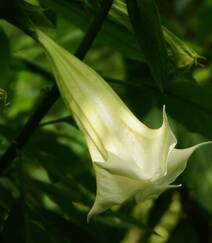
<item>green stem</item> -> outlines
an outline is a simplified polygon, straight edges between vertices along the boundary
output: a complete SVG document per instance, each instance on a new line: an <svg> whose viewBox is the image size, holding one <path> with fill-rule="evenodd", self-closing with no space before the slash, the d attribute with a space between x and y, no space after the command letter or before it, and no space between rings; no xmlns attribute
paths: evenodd
<svg viewBox="0 0 212 243"><path fill-rule="evenodd" d="M44 117L60 95L56 83L46 94L35 110L21 131L18 135L13 141L0 160L0 174L3 174L5 170L9 167L16 156L18 151L24 146L38 126L43 117ZM83 59L90 48L96 36L100 30L109 11L112 5L113 0L106 0L102 2L102 7L97 15L94 19L89 27L85 36L75 54L79 59Z"/></svg>

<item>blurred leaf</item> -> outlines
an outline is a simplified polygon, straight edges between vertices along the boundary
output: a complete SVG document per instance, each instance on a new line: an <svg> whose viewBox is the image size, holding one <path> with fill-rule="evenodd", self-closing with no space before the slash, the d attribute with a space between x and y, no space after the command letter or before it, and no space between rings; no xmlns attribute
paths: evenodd
<svg viewBox="0 0 212 243"><path fill-rule="evenodd" d="M10 209L13 205L14 201L18 198L19 194L20 194L18 188L16 186L9 178L5 177L0 177L0 203L5 209L10 210Z"/></svg>
<svg viewBox="0 0 212 243"><path fill-rule="evenodd" d="M0 88L0 106L5 105L6 105L7 99L7 92L4 90Z"/></svg>
<svg viewBox="0 0 212 243"><path fill-rule="evenodd" d="M197 34L198 39L199 39L203 44L205 40L206 42L211 41L212 35L211 30L212 14L211 16L212 6L212 2L209 0L205 0L201 6L200 7L198 13L199 24ZM205 39L206 37L206 41Z"/></svg>
<svg viewBox="0 0 212 243"><path fill-rule="evenodd" d="M133 33L130 21L127 14L126 5L122 0L116 0L113 5L111 11L110 9L109 15L95 41L122 53L126 57L143 62L145 62L144 53L140 47ZM53 10L60 16L68 20L70 24L74 24L75 25L84 31L86 30L89 24L88 19L92 18L95 11L96 4L90 6L87 2L75 1L71 1L63 0L59 2L54 0L44 0L39 2L48 8ZM171 32L167 28L163 27L163 32L165 40L167 45L169 57L176 65L178 67L179 62L181 67L190 66L192 65L197 54L190 48L181 40ZM173 44L175 40L178 40L178 44ZM157 53L163 51L157 50ZM192 52L196 55L191 55ZM185 54L181 56L182 52ZM155 55L157 59L159 57ZM141 28L138 29L141 31ZM187 51L186 53L185 48Z"/></svg>
<svg viewBox="0 0 212 243"><path fill-rule="evenodd" d="M155 2L152 0L128 0L127 5L129 16L137 38L143 53L150 69L153 77L159 88L162 89L165 84L168 80L170 66L165 43L162 31L159 14Z"/></svg>
<svg viewBox="0 0 212 243"><path fill-rule="evenodd" d="M176 81L174 82L170 82L167 86L166 88L167 92L176 96L183 101L186 101L192 104L198 108L201 109L210 114L212 111L212 103L210 102L212 94L212 86L211 84L207 84L201 85L197 83L196 82L192 77L191 75L184 76L182 75L178 75L180 76L176 76Z"/></svg>
<svg viewBox="0 0 212 243"><path fill-rule="evenodd" d="M175 0L175 5L176 11L179 15L183 13L184 11L188 6L191 2L191 0L177 0L176 2Z"/></svg>
<svg viewBox="0 0 212 243"><path fill-rule="evenodd" d="M212 145L210 144L208 145L203 147L193 154L193 155L190 159L187 170L186 170L184 175L183 178L187 186L188 186L192 193L195 198L201 205L205 209L212 215L212 199L211 195L212 187L212 149L211 151ZM197 135L190 135L190 137L189 134L181 141L181 144L190 143L194 144L197 143L203 139L201 136ZM181 128L180 132L185 134L187 131Z"/></svg>
<svg viewBox="0 0 212 243"><path fill-rule="evenodd" d="M84 230L82 234L82 228L77 225L72 223L67 219L66 219L54 211L42 208L36 208L32 210L31 209L31 213L34 217L37 222L42 222L43 226L45 229L46 233L50 236L51 240L51 242L55 243L64 242L62 243L77 242L87 242L85 241L94 242L101 242L99 241L98 241L87 232L85 231Z"/></svg>
<svg viewBox="0 0 212 243"><path fill-rule="evenodd" d="M197 85L188 84L183 82L172 86L170 84L169 89L164 96L164 103L166 104L168 112L171 116L179 122L183 124L189 131L193 132L197 132L206 138L212 139L212 132L211 128L212 120L212 112L210 99L211 87L209 86L201 87ZM201 102L205 100L209 102ZM176 86L176 89L172 88Z"/></svg>
<svg viewBox="0 0 212 243"><path fill-rule="evenodd" d="M190 242L195 243L199 243L197 239L195 230L193 229L191 224L190 224L189 220L183 219L177 224L177 225L167 242L168 243L186 243Z"/></svg>
<svg viewBox="0 0 212 243"><path fill-rule="evenodd" d="M190 132L197 132L207 139L212 139L212 129L211 131L212 117L211 97L212 85L203 85L203 86L194 83L186 77L181 76L181 78L178 77L176 82L170 82L168 86L165 89L163 94L153 85L148 81L141 81L141 85L136 88L128 88L129 105L133 110L138 117L142 120L145 113L150 111L151 107L159 107L162 112L162 107L165 103L168 115L169 115L174 119L185 126ZM142 106L138 106L139 103L142 103ZM157 124L160 126L160 123Z"/></svg>
<svg viewBox="0 0 212 243"><path fill-rule="evenodd" d="M25 1L24 0L21 4L20 2L20 7L21 7L24 14L29 18L30 22L31 22L38 27L53 27L53 25L51 21L49 20L51 19L55 24L55 17L51 11L46 11L45 9L41 9L43 8L31 4ZM22 16L17 16L20 17ZM47 17L50 17L50 19L49 18Z"/></svg>
<svg viewBox="0 0 212 243"><path fill-rule="evenodd" d="M2 234L2 238L3 242L8 243L21 243L28 242L26 239L26 234L29 232L27 232L25 227L26 225L24 211L23 206L24 208L23 201L22 203L19 199L15 204L10 213L5 224L3 233Z"/></svg>
<svg viewBox="0 0 212 243"><path fill-rule="evenodd" d="M35 219L31 218L29 212L27 205L20 199L18 200L17 200L9 214L9 215L5 223L3 233L2 231L1 238L2 242L7 243L35 243L39 242L41 243L45 243L49 242L56 243L55 241L51 240L52 236L50 237L43 228L40 222L36 222Z"/></svg>
<svg viewBox="0 0 212 243"><path fill-rule="evenodd" d="M10 48L9 40L3 29L2 29L0 25L0 87L3 88L6 82L7 77L9 70L10 63L11 59Z"/></svg>
<svg viewBox="0 0 212 243"><path fill-rule="evenodd" d="M201 66L200 60L205 60L205 58L197 54L197 53L193 48L189 46L189 44L182 40L170 31L165 27L163 27L163 31L164 37L167 42L167 46L168 54L170 57L170 58L178 69L183 69L188 68L188 69L195 65L199 64Z"/></svg>
<svg viewBox="0 0 212 243"><path fill-rule="evenodd" d="M5 1L1 2L0 7L0 19L4 19L6 20L27 33L28 33L32 26L35 25L39 27L51 27L53 26L51 22L45 13L44 9L43 9L38 6L33 5L23 0L7 0L9 1Z"/></svg>
<svg viewBox="0 0 212 243"><path fill-rule="evenodd" d="M108 19L105 22L103 27L97 37L96 41L114 49L120 52L125 56L136 59L137 60L144 61L144 57L141 51L133 34L129 32L126 28L117 23L113 21ZM70 23L75 25L85 31L89 24L89 19L91 20L92 16L93 16L91 12L85 10L80 3L80 1L72 1L62 0L59 2L55 0L42 0L42 4L58 13L62 17L70 21Z"/></svg>
<svg viewBox="0 0 212 243"><path fill-rule="evenodd" d="M64 178L67 176L73 176L79 175L85 171L89 169L89 163L85 163L85 160L80 157L80 155L86 155L87 150L81 138L81 133L76 129L70 126L70 130L68 125L59 125L60 129L50 130L41 129L34 135L34 139L28 144L25 150L26 152L26 156L32 160L36 159L46 170L52 180ZM36 150L33 149L36 147Z"/></svg>
<svg viewBox="0 0 212 243"><path fill-rule="evenodd" d="M147 221L147 225L153 229L155 228L155 227L160 221L163 216L166 212L169 207L171 202L172 202L172 197L173 193L172 191L168 191L161 195L154 201L154 203L149 212ZM150 231L146 231L146 233L143 238L144 242L150 237L151 233Z"/></svg>
<svg viewBox="0 0 212 243"><path fill-rule="evenodd" d="M31 181L37 188L48 196L52 201L58 205L64 215L69 218L69 221L77 227L78 227L82 234L87 234L89 235L88 239L94 237L97 242L106 242L110 241L115 243L120 237L120 233L116 228L116 237L114 238L114 229L105 227L108 225L102 222L102 224L96 223L93 221L87 225L87 219L86 221L88 211L88 207L87 207L81 203L77 204L75 200L78 200L72 192L67 188L63 186L55 184L46 183L33 180L35 181ZM77 194L77 192L74 193Z"/></svg>
<svg viewBox="0 0 212 243"><path fill-rule="evenodd" d="M82 213L78 212L75 208L72 203L75 202L81 202L81 196L79 192L71 190L71 188L69 188L61 184L57 183L48 183L36 180L33 180L32 183L34 183L37 188L42 192L43 192L49 196L52 200L53 201L66 213L67 213L73 216L73 219L76 215L76 217L85 213Z"/></svg>

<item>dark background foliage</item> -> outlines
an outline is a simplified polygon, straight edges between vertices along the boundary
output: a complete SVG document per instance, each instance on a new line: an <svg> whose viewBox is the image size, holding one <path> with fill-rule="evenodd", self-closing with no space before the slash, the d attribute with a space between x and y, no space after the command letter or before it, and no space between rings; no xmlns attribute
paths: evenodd
<svg viewBox="0 0 212 243"><path fill-rule="evenodd" d="M96 188L94 172L83 136L76 126L65 107L54 84L51 68L42 50L29 35L31 24L41 27L62 46L82 59L105 78L140 120L152 128L160 127L161 121L162 107L165 103L171 126L178 140L178 149L208 140L212 140L212 34L211 28L212 20L212 0L187 0L153 1L141 0L115 1L107 16L111 1L97 0L39 0L8 0L0 3L0 168L0 243L19 243L102 242L121 242L125 243L144 242L154 243L161 242L173 243L178 242L206 243L212 241L211 225L212 205L212 152L210 144L200 149L191 156L187 170L176 181L183 184L181 188L165 192L157 199L136 205L133 200L93 218L88 225L86 221L87 214L94 201ZM202 57L197 60L191 56L181 47L181 55L175 54L164 37L163 25L177 35L191 50L195 50ZM123 2L127 4L128 16L126 10L122 11Z"/></svg>

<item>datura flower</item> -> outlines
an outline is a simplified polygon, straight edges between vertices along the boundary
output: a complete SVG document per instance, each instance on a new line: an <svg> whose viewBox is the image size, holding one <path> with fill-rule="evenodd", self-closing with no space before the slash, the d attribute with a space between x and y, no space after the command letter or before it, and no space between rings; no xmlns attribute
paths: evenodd
<svg viewBox="0 0 212 243"><path fill-rule="evenodd" d="M79 127L85 136L96 174L97 186L96 198L93 206L88 215L88 219L93 215L100 213L112 206L120 204L133 197L139 202L156 197L166 189L180 186L178 185L169 185L184 171L188 159L192 153L199 145L184 149L174 149L177 141L169 125L165 111L163 109L163 121L162 126L158 129L151 129L139 121L106 82L95 71L72 55L57 44L45 34L41 31L37 31L37 41L41 43L49 57L53 65L53 69L59 89L66 105L71 111Z"/></svg>

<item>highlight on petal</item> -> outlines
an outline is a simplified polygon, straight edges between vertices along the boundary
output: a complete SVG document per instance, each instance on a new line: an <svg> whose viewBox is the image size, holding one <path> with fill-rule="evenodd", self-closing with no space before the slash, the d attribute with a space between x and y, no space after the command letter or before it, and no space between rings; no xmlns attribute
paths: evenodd
<svg viewBox="0 0 212 243"><path fill-rule="evenodd" d="M169 125L164 106L163 111L163 122L160 128L156 129L151 129L139 121L122 101L109 85L93 70L88 66L58 45L41 31L36 30L38 42L43 46L53 65L53 69L59 89L66 105L70 110L80 129L85 136L95 171L97 188L96 197L94 204L88 215L88 220L93 215L100 213L114 205L118 205L134 197L138 202L157 197L157 196L167 189L180 186L178 185L170 185L185 169L188 159L195 149L209 143L204 143L185 149L175 149L177 141Z"/></svg>

